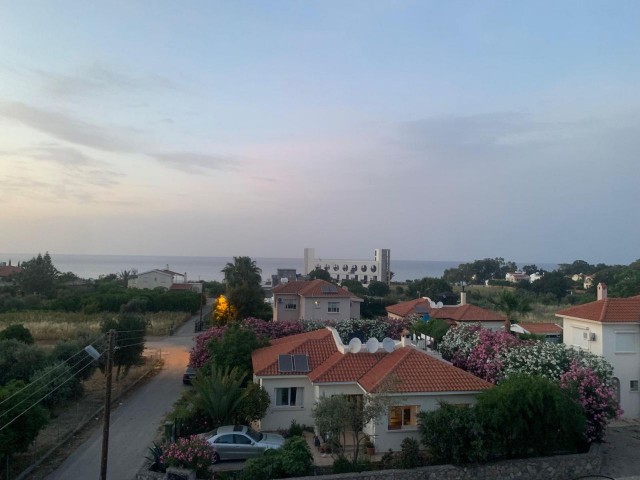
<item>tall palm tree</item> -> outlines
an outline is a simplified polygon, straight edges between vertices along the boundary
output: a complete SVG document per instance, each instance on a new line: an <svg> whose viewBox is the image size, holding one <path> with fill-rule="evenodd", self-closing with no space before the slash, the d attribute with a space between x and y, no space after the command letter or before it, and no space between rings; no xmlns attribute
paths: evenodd
<svg viewBox="0 0 640 480"><path fill-rule="evenodd" d="M522 297L509 290L502 290L497 297L490 300L496 310L497 310L505 314L506 319L504 323L505 332L510 333L511 331L511 324L517 322L517 316L522 315L526 315L533 310L532 309L528 301Z"/></svg>
<svg viewBox="0 0 640 480"><path fill-rule="evenodd" d="M228 367L224 369L214 365L211 368L210 374L201 376L199 374L192 382L197 396L196 402L209 416L213 421L216 426L224 425L233 421L238 415L240 407L244 399L247 395L247 390L242 387L246 374L242 373L237 367L230 369Z"/></svg>
<svg viewBox="0 0 640 480"><path fill-rule="evenodd" d="M228 262L221 271L224 275L224 279L228 289L241 286L259 286L261 282L261 269L257 267L256 262L247 256L242 256L238 257L233 257L233 263Z"/></svg>

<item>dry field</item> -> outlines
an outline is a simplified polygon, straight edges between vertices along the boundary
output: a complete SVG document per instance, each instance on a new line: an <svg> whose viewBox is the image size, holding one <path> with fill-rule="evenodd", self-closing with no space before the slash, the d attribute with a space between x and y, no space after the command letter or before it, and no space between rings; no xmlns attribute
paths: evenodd
<svg viewBox="0 0 640 480"><path fill-rule="evenodd" d="M0 331L13 324L20 324L29 329L36 341L45 343L54 342L65 339L70 339L80 337L93 337L100 334L100 325L103 319L115 318L117 314L112 313L88 314L72 312L39 311L29 311L0 314ZM185 312L157 312L155 313L146 313L144 316L148 323L147 335L160 336L167 335L171 326L178 327L190 316Z"/></svg>

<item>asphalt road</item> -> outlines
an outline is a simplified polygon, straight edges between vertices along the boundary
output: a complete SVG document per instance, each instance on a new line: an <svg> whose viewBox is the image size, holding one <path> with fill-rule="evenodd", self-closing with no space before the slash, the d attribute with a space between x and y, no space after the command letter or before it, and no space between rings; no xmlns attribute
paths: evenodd
<svg viewBox="0 0 640 480"><path fill-rule="evenodd" d="M160 339L148 339L146 348L161 349L164 365L163 369L146 384L126 398L111 412L110 433L107 478L111 480L131 480L142 465L145 457L148 453L147 449L155 439L162 420L186 387L182 383L182 376L188 362L188 353L193 344L194 322L200 315L196 315L184 324L173 336ZM46 480L86 480L99 479L101 462L102 428L100 427L55 471L46 477Z"/></svg>

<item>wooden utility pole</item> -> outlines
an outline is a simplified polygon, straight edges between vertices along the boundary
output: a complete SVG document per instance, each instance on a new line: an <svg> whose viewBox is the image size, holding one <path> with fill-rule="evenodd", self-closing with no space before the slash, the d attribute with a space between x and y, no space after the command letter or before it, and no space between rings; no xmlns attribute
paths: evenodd
<svg viewBox="0 0 640 480"><path fill-rule="evenodd" d="M106 381L105 398L104 411L103 436L101 462L100 480L107 480L107 470L108 452L111 399L112 379L113 357L116 342L117 332L113 329L108 332L108 345L106 361Z"/></svg>

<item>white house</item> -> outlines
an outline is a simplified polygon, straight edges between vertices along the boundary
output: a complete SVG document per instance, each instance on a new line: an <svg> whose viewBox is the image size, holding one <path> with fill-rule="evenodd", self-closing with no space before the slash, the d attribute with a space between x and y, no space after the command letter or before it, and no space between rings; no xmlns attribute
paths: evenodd
<svg viewBox="0 0 640 480"><path fill-rule="evenodd" d="M583 349L604 357L611 363L614 369L615 382L621 408L624 410L623 417L632 418L640 418L640 394L639 390L640 372L639 340L640 336L640 296L624 298L607 298L607 286L601 282L597 287L597 301L560 310L555 315L563 319L564 343L573 347Z"/></svg>
<svg viewBox="0 0 640 480"><path fill-rule="evenodd" d="M128 288L145 289L150 289L161 288L168 290L174 282L175 278L182 275L172 271L155 269L150 271L143 272L136 275L129 279L128 284Z"/></svg>
<svg viewBox="0 0 640 480"><path fill-rule="evenodd" d="M374 424L367 425L365 431L373 440L377 451L398 450L404 437L418 438L417 416L421 411L437 410L440 400L455 404L474 404L478 393L493 385L444 361L416 348L405 339L401 341L384 340L382 349L377 341L370 340L365 347L357 343L344 346L335 329L327 328L274 340L270 346L254 351L252 355L255 382L260 384L268 393L272 402L265 417L261 420L260 429L271 430L288 428L293 420L300 424L313 425L312 410L315 403L324 396L345 395L356 401L365 401L368 395L378 393L385 387L384 394L392 397L394 401L385 414Z"/></svg>
<svg viewBox="0 0 640 480"><path fill-rule="evenodd" d="M336 259L316 258L314 248L304 248L304 274L307 275L316 269L323 269L330 273L331 277L337 281L348 280L357 280L367 287L371 281L380 281L388 284L391 280L390 253L390 249L375 249L373 260L351 259Z"/></svg>
<svg viewBox="0 0 640 480"><path fill-rule="evenodd" d="M400 319L416 315L423 316L428 315L429 318L436 318L445 320L450 325L454 325L468 323L478 323L484 328L494 331L503 330L506 317L493 311L472 305L466 303L466 293L462 291L460 304L456 305L448 305L436 304L427 297L424 297L392 305L385 307L389 318Z"/></svg>
<svg viewBox="0 0 640 480"><path fill-rule="evenodd" d="M514 272L510 272L505 275L505 280L510 282L513 283L517 283L523 280L529 281L531 277L527 274L521 271L516 271Z"/></svg>
<svg viewBox="0 0 640 480"><path fill-rule="evenodd" d="M360 304L364 301L345 289L320 279L309 281L297 281L285 283L276 286L272 289L273 297L273 321L294 321L302 319L311 320L347 320L360 318Z"/></svg>

